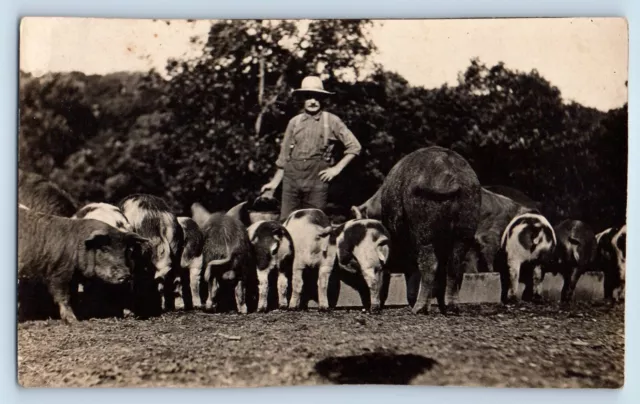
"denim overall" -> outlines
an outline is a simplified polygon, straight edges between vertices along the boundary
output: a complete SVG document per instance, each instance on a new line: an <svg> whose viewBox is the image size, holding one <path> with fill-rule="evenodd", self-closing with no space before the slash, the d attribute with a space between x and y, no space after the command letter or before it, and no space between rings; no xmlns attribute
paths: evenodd
<svg viewBox="0 0 640 404"><path fill-rule="evenodd" d="M303 135L304 128L294 122L294 127L292 131L292 141L287 154L287 161L284 167L283 185L281 207L281 219L285 219L292 212L299 209L312 208L324 210L327 204L328 199L329 183L324 183L318 174L333 165L332 151L333 147L328 141L329 129L328 114L323 111L321 118L323 122L323 137L317 141L300 142L299 136Z"/></svg>

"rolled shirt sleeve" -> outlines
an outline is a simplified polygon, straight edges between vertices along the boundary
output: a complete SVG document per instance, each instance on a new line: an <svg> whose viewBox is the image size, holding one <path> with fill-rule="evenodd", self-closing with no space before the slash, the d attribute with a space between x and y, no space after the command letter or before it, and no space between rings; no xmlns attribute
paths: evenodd
<svg viewBox="0 0 640 404"><path fill-rule="evenodd" d="M338 117L334 115L334 132L337 137L343 144L345 148L344 154L353 154L357 156L361 153L362 148L360 143L343 121Z"/></svg>
<svg viewBox="0 0 640 404"><path fill-rule="evenodd" d="M287 159L287 155L291 138L291 134L293 126L293 119L291 119L288 124L283 137L280 147L280 152L276 162L276 166L281 169L283 169L286 163Z"/></svg>

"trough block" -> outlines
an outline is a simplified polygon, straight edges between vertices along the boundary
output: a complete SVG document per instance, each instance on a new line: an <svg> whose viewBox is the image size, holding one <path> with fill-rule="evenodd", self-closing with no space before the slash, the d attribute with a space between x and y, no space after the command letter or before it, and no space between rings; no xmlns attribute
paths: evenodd
<svg viewBox="0 0 640 404"><path fill-rule="evenodd" d="M460 304L470 303L474 304L483 303L500 303L500 297L501 287L499 273L467 273L464 277L460 293ZM574 293L574 299L578 301L593 301L602 300L604 296L603 289L603 274L599 272L587 272L579 280ZM386 303L387 306L407 305L405 280L403 274L392 274L391 279L389 293ZM554 301L559 301L563 282L562 276L546 274L542 286L542 295L545 300ZM362 303L358 292L344 283L341 283L340 294L337 307L361 307ZM524 289L524 284L520 283L518 290L520 297ZM310 301L308 307L317 307L316 302ZM437 304L434 298L433 303Z"/></svg>

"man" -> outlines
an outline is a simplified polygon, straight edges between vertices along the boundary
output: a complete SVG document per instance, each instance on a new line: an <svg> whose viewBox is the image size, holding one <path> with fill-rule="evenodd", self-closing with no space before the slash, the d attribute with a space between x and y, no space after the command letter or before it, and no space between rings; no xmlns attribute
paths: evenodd
<svg viewBox="0 0 640 404"><path fill-rule="evenodd" d="M292 212L298 209L313 208L324 210L327 204L329 184L361 151L361 145L339 117L321 109L327 96L332 93L324 90L323 84L319 77L309 76L302 80L301 88L294 90L294 94L300 95L304 102L304 112L290 120L284 135L279 156L276 162L277 171L272 180L261 188L262 193L275 190L282 181L283 184L280 218L284 219ZM344 146L343 158L334 165L335 146Z"/></svg>

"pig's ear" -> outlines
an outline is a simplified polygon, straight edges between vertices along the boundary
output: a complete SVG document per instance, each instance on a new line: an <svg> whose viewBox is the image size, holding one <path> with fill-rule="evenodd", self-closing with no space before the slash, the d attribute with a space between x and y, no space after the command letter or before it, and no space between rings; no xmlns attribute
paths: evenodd
<svg viewBox="0 0 640 404"><path fill-rule="evenodd" d="M211 215L211 213L207 210L199 203L196 202L191 205L192 218L201 229Z"/></svg>
<svg viewBox="0 0 640 404"><path fill-rule="evenodd" d="M130 240L134 242L142 244L146 243L150 243L150 239L143 237L136 233L132 232L128 232L127 235Z"/></svg>
<svg viewBox="0 0 640 404"><path fill-rule="evenodd" d="M323 238L328 236L332 233L334 229L333 226L330 225L322 229L318 234L318 238Z"/></svg>
<svg viewBox="0 0 640 404"><path fill-rule="evenodd" d="M92 232L89 237L85 239L85 245L88 250L93 249L99 249L105 246L110 244L111 238L108 229L97 229Z"/></svg>
<svg viewBox="0 0 640 404"><path fill-rule="evenodd" d="M251 225L251 221L249 212L248 207L248 202L247 201L240 203L235 206L225 213L226 215L234 218L238 220L243 223L247 227Z"/></svg>
<svg viewBox="0 0 640 404"><path fill-rule="evenodd" d="M352 205L351 210L352 213L356 219L362 219L363 217L363 215L361 211L358 207Z"/></svg>
<svg viewBox="0 0 640 404"><path fill-rule="evenodd" d="M355 246L350 243L345 237L340 237L337 242L338 250L338 261L341 267L348 272L354 274L357 272L355 268L358 265L355 257L353 254L353 249Z"/></svg>
<svg viewBox="0 0 640 404"><path fill-rule="evenodd" d="M277 254L279 246L279 241L277 240L273 242L270 248L270 252L272 256L275 256Z"/></svg>
<svg viewBox="0 0 640 404"><path fill-rule="evenodd" d="M131 232L128 235L129 240L140 248L140 252L144 255L150 253L153 247L150 239L141 236L135 233Z"/></svg>
<svg viewBox="0 0 640 404"><path fill-rule="evenodd" d="M380 262L384 265L388 262L389 254L389 247L388 242L385 241L380 243L377 248L377 251Z"/></svg>

